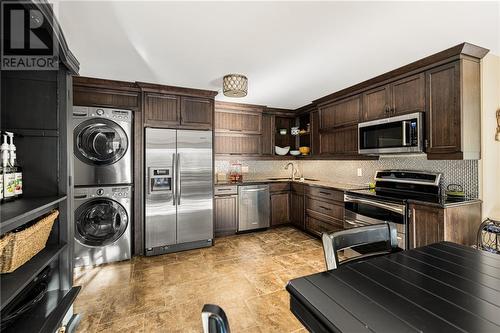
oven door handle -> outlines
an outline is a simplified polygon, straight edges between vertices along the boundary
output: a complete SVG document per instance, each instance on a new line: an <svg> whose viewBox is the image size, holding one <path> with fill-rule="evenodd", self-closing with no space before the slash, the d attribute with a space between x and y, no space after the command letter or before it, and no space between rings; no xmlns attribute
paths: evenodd
<svg viewBox="0 0 500 333"><path fill-rule="evenodd" d="M349 202L365 204L380 208L389 210L396 213L403 215L405 215L405 206L403 205L393 205L375 201L350 196L345 194L344 199L345 202Z"/></svg>
<svg viewBox="0 0 500 333"><path fill-rule="evenodd" d="M354 221L347 219L344 220L344 221L349 224L353 226L367 226L371 225L369 223L365 223L358 221Z"/></svg>

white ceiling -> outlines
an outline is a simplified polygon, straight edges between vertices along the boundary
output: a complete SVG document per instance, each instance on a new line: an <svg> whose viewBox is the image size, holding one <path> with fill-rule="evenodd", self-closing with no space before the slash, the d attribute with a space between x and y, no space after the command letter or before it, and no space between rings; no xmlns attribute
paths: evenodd
<svg viewBox="0 0 500 333"><path fill-rule="evenodd" d="M500 2L238 2L200 2L58 1L55 8L69 45L81 64L80 75L130 81L141 81L219 91L218 99L288 108L296 108L320 97L465 41L490 49L495 55L500 53ZM233 72L245 74L249 79L248 97L237 99L224 98L221 89L222 75Z"/></svg>

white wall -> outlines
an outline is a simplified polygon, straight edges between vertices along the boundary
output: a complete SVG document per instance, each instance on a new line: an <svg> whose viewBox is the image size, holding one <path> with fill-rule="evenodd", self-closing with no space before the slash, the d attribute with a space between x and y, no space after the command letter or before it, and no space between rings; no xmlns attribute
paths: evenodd
<svg viewBox="0 0 500 333"><path fill-rule="evenodd" d="M481 195L483 202L483 220L487 217L494 218L500 220L500 142L495 140L495 132L497 124L496 119L496 111L500 109L500 57L493 54L489 54L483 59L482 66L482 159L480 162L480 180Z"/></svg>

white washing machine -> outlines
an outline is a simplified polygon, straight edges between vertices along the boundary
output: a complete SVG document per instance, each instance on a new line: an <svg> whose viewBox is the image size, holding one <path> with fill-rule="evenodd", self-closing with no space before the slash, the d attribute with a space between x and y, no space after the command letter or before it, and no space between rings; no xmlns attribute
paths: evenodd
<svg viewBox="0 0 500 333"><path fill-rule="evenodd" d="M132 190L131 186L110 186L108 187L83 187L75 188L74 200L75 204L75 243L74 247L75 267L100 264L131 259Z"/></svg>
<svg viewBox="0 0 500 333"><path fill-rule="evenodd" d="M93 107L73 106L74 160L75 186L127 184L132 183L132 147L131 143L132 131L132 111L128 110Z"/></svg>

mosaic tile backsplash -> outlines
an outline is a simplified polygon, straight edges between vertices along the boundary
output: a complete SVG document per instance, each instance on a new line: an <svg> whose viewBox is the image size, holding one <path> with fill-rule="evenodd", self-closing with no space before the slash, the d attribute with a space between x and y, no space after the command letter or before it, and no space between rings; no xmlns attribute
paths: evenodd
<svg viewBox="0 0 500 333"><path fill-rule="evenodd" d="M365 185L372 181L376 170L391 169L418 170L443 173L442 186L443 193L448 184L459 184L463 186L467 196L475 198L479 196L479 168L477 160L454 161L450 160L441 161L427 160L425 156L400 156L396 157L383 157L378 160L360 161L328 161L324 160L292 161L299 170L299 174L305 177L327 181ZM249 170L246 178L290 177L290 171L283 168L291 161L240 161L243 166L248 166ZM216 172L228 172L230 165L230 161L215 161ZM361 167L362 177L357 177L357 171Z"/></svg>

